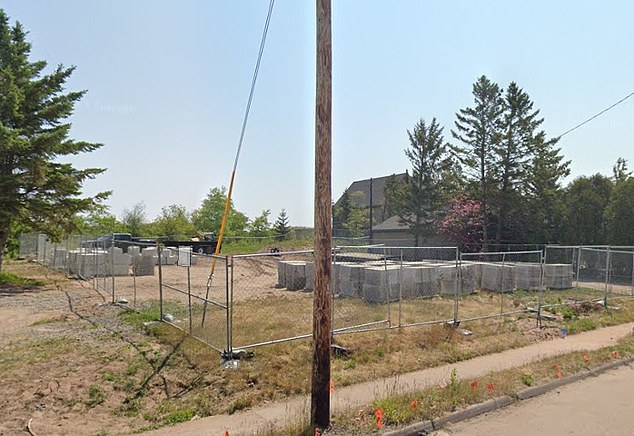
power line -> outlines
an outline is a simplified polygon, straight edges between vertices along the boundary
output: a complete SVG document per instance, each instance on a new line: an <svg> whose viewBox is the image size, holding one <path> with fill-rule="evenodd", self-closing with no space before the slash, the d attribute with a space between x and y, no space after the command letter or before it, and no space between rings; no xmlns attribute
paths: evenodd
<svg viewBox="0 0 634 436"><path fill-rule="evenodd" d="M565 135L571 132L588 123L606 112L607 112L628 99L634 95L634 92L632 92L620 100L591 117L568 130L563 133L556 138L559 139Z"/></svg>

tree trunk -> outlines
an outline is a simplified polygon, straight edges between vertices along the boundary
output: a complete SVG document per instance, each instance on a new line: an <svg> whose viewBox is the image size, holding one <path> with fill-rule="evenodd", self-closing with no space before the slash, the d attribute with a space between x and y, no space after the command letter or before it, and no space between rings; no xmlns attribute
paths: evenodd
<svg viewBox="0 0 634 436"><path fill-rule="evenodd" d="M8 240L9 232L8 230L0 230L0 271L2 271L4 252L7 240Z"/></svg>

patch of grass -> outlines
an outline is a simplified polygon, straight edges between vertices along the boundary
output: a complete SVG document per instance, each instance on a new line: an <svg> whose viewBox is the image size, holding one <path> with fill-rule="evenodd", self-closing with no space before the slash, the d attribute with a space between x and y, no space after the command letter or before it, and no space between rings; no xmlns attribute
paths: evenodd
<svg viewBox="0 0 634 436"><path fill-rule="evenodd" d="M22 342L10 345L3 349L0 355L0 373L14 369L18 369L27 366L31 366L43 362L47 362L52 359L60 356L78 351L82 348L77 342L69 338L46 338L48 339L37 340L26 342Z"/></svg>
<svg viewBox="0 0 634 436"><path fill-rule="evenodd" d="M586 331L594 330L598 328L597 322L590 318L579 318L581 319L576 319L569 321L566 325L569 334L575 334L580 333Z"/></svg>
<svg viewBox="0 0 634 436"><path fill-rule="evenodd" d="M375 413L380 407L384 426L404 425L415 421L437 418L452 411L499 396L512 394L529 386L538 385L557 378L574 374L580 371L586 371L589 367L598 366L619 357L628 357L634 355L634 335L621 340L618 345L598 350L574 352L550 358L512 369L494 372L475 380L459 379L459 375L453 369L449 380L421 391L404 394L394 392L370 405L358 412L347 412L335 415L332 430L334 434L361 435L375 433L377 429Z"/></svg>
<svg viewBox="0 0 634 436"><path fill-rule="evenodd" d="M2 271L0 274L0 287L6 288L9 287L17 287L21 288L30 287L36 287L43 286L45 283L41 280L25 278L10 272Z"/></svg>
<svg viewBox="0 0 634 436"><path fill-rule="evenodd" d="M61 321L60 320L59 318L45 318L40 320L39 320L32 323L31 325L32 327L51 324Z"/></svg>
<svg viewBox="0 0 634 436"><path fill-rule="evenodd" d="M241 397L232 402L227 409L227 413L231 415L238 411L246 409L252 406L253 402L253 398L248 396L246 397Z"/></svg>
<svg viewBox="0 0 634 436"><path fill-rule="evenodd" d="M91 384L88 389L88 398L84 403L88 409L90 409L104 402L106 398L106 395L104 390L101 386L96 384Z"/></svg>
<svg viewBox="0 0 634 436"><path fill-rule="evenodd" d="M185 408L173 411L164 416L162 420L165 425L173 425L179 423L188 421L192 419L194 415L194 410L190 407L185 407Z"/></svg>
<svg viewBox="0 0 634 436"><path fill-rule="evenodd" d="M154 299L153 301L149 301L135 310L122 311L119 315L119 317L126 322L140 329L147 323L160 320L160 303ZM183 304L176 302L164 301L163 308L163 313L165 314L169 313L176 317L181 317L187 315L187 309Z"/></svg>

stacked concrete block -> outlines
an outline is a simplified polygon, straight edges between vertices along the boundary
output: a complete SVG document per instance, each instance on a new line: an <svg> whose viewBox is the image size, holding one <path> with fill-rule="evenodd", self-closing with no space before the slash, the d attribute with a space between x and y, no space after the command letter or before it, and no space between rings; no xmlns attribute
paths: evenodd
<svg viewBox="0 0 634 436"><path fill-rule="evenodd" d="M178 259L178 255L175 249L167 248L165 248L161 250L161 264L164 265L174 265L176 264Z"/></svg>
<svg viewBox="0 0 634 436"><path fill-rule="evenodd" d="M481 265L467 263L460 265L460 286L459 290L462 295L469 294L475 292L475 290L479 288L479 284L481 280Z"/></svg>
<svg viewBox="0 0 634 436"><path fill-rule="evenodd" d="M177 264L180 266L191 266L192 264L192 248L190 247L179 247L177 251Z"/></svg>
<svg viewBox="0 0 634 436"><path fill-rule="evenodd" d="M108 251L105 262L105 276L127 276L129 273L129 269L131 262L131 257L128 253L123 253L123 249L116 247L111 247Z"/></svg>
<svg viewBox="0 0 634 436"><path fill-rule="evenodd" d="M440 282L439 272L436 265L429 264L423 264L419 267L421 274L421 286L420 297L430 297L434 296L439 295L441 291Z"/></svg>
<svg viewBox="0 0 634 436"><path fill-rule="evenodd" d="M362 296L364 300L370 303L384 303L388 301L396 301L399 297L399 287L400 267L396 265L391 265L386 267L378 267L380 266L366 268L364 272L364 282L362 288Z"/></svg>
<svg viewBox="0 0 634 436"><path fill-rule="evenodd" d="M364 271L367 265L363 264L349 263L351 264L343 264L339 266L338 281L338 291L341 296L348 297L361 297L362 293L362 288L364 280Z"/></svg>
<svg viewBox="0 0 634 436"><path fill-rule="evenodd" d="M154 252L145 250L143 250L140 256L134 256L132 262L133 274L136 276L147 276L154 275L155 259Z"/></svg>
<svg viewBox="0 0 634 436"><path fill-rule="evenodd" d="M540 281L541 269L540 264L534 263L519 263L515 265L514 273L515 271L515 286L517 289L528 290L540 290Z"/></svg>
<svg viewBox="0 0 634 436"><path fill-rule="evenodd" d="M314 271L315 267L313 262L307 262L305 266L305 277L306 277L304 289L306 291L312 291L314 286Z"/></svg>
<svg viewBox="0 0 634 436"><path fill-rule="evenodd" d="M286 289L290 291L295 291L304 289L306 282L306 271L305 273L306 262L296 261L298 262L291 262L287 263L285 267L286 275L285 279Z"/></svg>
<svg viewBox="0 0 634 436"><path fill-rule="evenodd" d="M66 268L68 259L68 253L66 249L62 248L55 248L52 253L52 258L50 266L55 269L62 269Z"/></svg>
<svg viewBox="0 0 634 436"><path fill-rule="evenodd" d="M514 265L510 264L506 264L482 263L482 271L481 288L484 289L496 292L509 292L513 290L515 285L514 274Z"/></svg>
<svg viewBox="0 0 634 436"><path fill-rule="evenodd" d="M401 271L401 294L403 298L419 297L422 293L422 275L420 267L412 265L404 265Z"/></svg>
<svg viewBox="0 0 634 436"><path fill-rule="evenodd" d="M69 253L69 270L71 274L76 274L84 278L91 278L97 276L104 276L106 272L106 268L107 252L99 250L90 251L88 250L83 249L79 250L74 250Z"/></svg>
<svg viewBox="0 0 634 436"><path fill-rule="evenodd" d="M127 253L134 257L135 256L139 256L141 252L141 248L138 246L132 245L134 246L129 246L127 250Z"/></svg>
<svg viewBox="0 0 634 436"><path fill-rule="evenodd" d="M446 264L442 265L436 266L436 270L440 289L440 295L455 295L459 290L459 284L458 279L457 268L455 265Z"/></svg>
<svg viewBox="0 0 634 436"><path fill-rule="evenodd" d="M544 286L550 289L567 289L572 288L572 284L574 275L572 264L544 264Z"/></svg>

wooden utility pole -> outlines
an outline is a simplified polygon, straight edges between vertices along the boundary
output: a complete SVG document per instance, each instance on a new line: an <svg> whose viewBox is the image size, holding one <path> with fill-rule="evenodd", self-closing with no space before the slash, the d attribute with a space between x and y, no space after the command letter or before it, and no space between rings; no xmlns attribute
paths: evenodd
<svg viewBox="0 0 634 436"><path fill-rule="evenodd" d="M315 159L314 240L315 252L313 322L313 362L311 400L311 424L321 429L327 428L330 423L330 338L332 318L331 313L332 298L331 287L332 252L331 156L332 57L331 40L331 0L316 0L316 96Z"/></svg>

